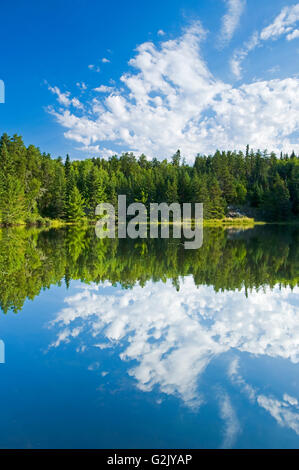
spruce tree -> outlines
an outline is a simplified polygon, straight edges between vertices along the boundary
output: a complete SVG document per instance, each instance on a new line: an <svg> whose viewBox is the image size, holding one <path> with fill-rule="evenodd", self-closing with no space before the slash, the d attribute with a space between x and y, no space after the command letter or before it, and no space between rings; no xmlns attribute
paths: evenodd
<svg viewBox="0 0 299 470"><path fill-rule="evenodd" d="M205 219L211 218L211 211L210 213L211 206L211 202L207 182L207 176L204 174L200 176L196 174L193 179L192 186L192 202L197 203L203 203L203 214Z"/></svg>
<svg viewBox="0 0 299 470"><path fill-rule="evenodd" d="M87 181L88 205L88 210L91 217L94 215L96 206L100 203L105 201L106 198L103 181L101 177L100 170L94 166L93 166L88 176Z"/></svg>
<svg viewBox="0 0 299 470"><path fill-rule="evenodd" d="M68 221L73 222L81 222L85 215L84 208L84 202L82 197L77 187L73 185L73 187L70 191L68 198L66 209L66 213Z"/></svg>
<svg viewBox="0 0 299 470"><path fill-rule="evenodd" d="M216 178L212 177L210 180L208 187L210 196L210 209L209 211L211 218L215 218L220 219L224 217L225 213L225 201L223 200L221 190L218 182Z"/></svg>
<svg viewBox="0 0 299 470"><path fill-rule="evenodd" d="M276 174L272 188L266 193L262 207L264 212L264 216L266 220L274 221L285 220L289 218L291 210L290 194L287 187L285 183L278 174Z"/></svg>

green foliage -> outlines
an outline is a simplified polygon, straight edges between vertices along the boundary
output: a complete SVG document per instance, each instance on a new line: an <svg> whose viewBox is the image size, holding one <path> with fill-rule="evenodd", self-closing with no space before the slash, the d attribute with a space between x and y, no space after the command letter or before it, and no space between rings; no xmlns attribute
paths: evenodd
<svg viewBox="0 0 299 470"><path fill-rule="evenodd" d="M82 197L77 187L75 185L70 191L67 202L66 211L68 221L73 222L81 222L85 215L84 210L84 202Z"/></svg>
<svg viewBox="0 0 299 470"><path fill-rule="evenodd" d="M222 194L219 183L215 177L211 177L209 184L210 204L209 210L210 218L215 218L220 219L224 217L225 209L225 201L223 197L222 198Z"/></svg>
<svg viewBox="0 0 299 470"><path fill-rule="evenodd" d="M105 202L106 198L105 190L104 181L103 175L102 175L100 170L94 165L87 176L86 179L87 184L86 185L87 189L86 192L87 201L88 201L87 205L90 216L92 217L95 211L96 206L101 202Z"/></svg>
<svg viewBox="0 0 299 470"><path fill-rule="evenodd" d="M287 220L290 216L291 211L291 207L290 194L287 187L285 183L278 174L277 174L271 188L268 191L265 195L263 204L262 206L264 210L265 214L265 218L272 221L279 220Z"/></svg>
<svg viewBox="0 0 299 470"><path fill-rule="evenodd" d="M0 200L1 220L4 225L12 225L18 223L23 219L25 212L25 203L24 190L22 186L20 181L11 175L7 175L5 179L3 180L1 185Z"/></svg>
<svg viewBox="0 0 299 470"><path fill-rule="evenodd" d="M132 153L124 153L119 157L113 156L107 160L100 158L72 161L68 155L64 163L61 158L53 159L32 145L26 148L20 136L3 134L0 141L0 224L9 225L48 218L53 219L65 219L76 223L86 217L93 220L96 206L101 202L110 202L116 207L118 194L126 194L128 203L141 202L148 206L152 202L168 202L204 202L204 219L220 219L224 217L229 205L253 208L255 216L266 220L281 221L298 217L299 211L299 159L293 152L291 156L283 155L279 158L273 153L269 155L265 152L254 152L247 146L245 155L241 152L217 152L212 156L197 156L193 165L187 165L178 150L169 161L148 160L144 154L137 159Z"/></svg>
<svg viewBox="0 0 299 470"><path fill-rule="evenodd" d="M75 226L57 230L52 229L42 230L35 228L6 228L0 230L0 307L3 312L21 310L26 298L33 299L41 290L64 280L68 287L71 279L80 280L86 283L109 280L112 284L119 283L124 287L129 288L139 282L142 286L148 281L170 280L179 289L180 279L186 276L192 276L196 285L211 285L217 290L258 289L267 285L271 288L277 285L294 287L299 284L299 231L297 225L281 226L264 225L241 232L239 230L218 228L204 228L203 245L199 250L185 250L181 239L145 239L141 240L97 238L93 227Z"/></svg>

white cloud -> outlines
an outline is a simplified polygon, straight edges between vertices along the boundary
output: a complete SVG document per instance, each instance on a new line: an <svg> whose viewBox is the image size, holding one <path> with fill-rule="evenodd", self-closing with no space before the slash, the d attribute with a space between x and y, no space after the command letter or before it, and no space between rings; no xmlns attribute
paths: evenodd
<svg viewBox="0 0 299 470"><path fill-rule="evenodd" d="M259 44L259 39L258 34L256 31L251 37L249 41L245 43L241 49L237 49L234 53L230 63L233 74L239 79L241 78L242 74L242 63L249 53L251 51Z"/></svg>
<svg viewBox="0 0 299 470"><path fill-rule="evenodd" d="M88 370L91 371L95 371L99 369L100 365L101 364L97 361L93 363L88 366Z"/></svg>
<svg viewBox="0 0 299 470"><path fill-rule="evenodd" d="M57 96L57 100L62 106L66 107L73 106L76 108L82 108L83 106L77 98L70 98L70 92L68 91L64 93L56 86L54 87L50 87L52 86L48 85L48 89L54 94Z"/></svg>
<svg viewBox="0 0 299 470"><path fill-rule="evenodd" d="M232 448L234 445L239 433L240 433L241 429L236 413L231 403L229 396L225 393L220 395L219 399L220 411L220 417L224 420L226 424L224 432L223 442L222 443L221 448L226 449Z"/></svg>
<svg viewBox="0 0 299 470"><path fill-rule="evenodd" d="M63 343L82 337L91 339L86 343L99 349L99 358L105 348L115 348L121 360L127 363L128 374L134 378L139 389L148 393L156 387L163 393L180 397L186 405L195 410L213 396L212 391L202 389L200 378L212 361L222 354L231 351L238 356L229 363L228 375L231 380L250 401L268 411L280 426L289 428L299 435L299 412L298 399L284 391L285 381L281 381L283 399L267 396L246 382L240 372L240 361L242 354L254 356L257 361L264 357L284 359L299 365L298 287L293 289L277 287L251 292L247 299L244 291L215 292L212 287L204 286L196 287L190 275L184 280L178 293L170 281L156 283L148 282L144 288L136 285L130 290L112 289L109 283L87 285L79 284L81 290L65 299L67 305L50 325L58 329L56 338L50 346L58 347ZM220 390L216 395L219 405L221 418L225 422L221 447L229 448L234 446L242 429L230 397ZM268 381L264 383L261 373L259 385L268 391L271 385ZM88 369L99 369L100 361L96 360Z"/></svg>
<svg viewBox="0 0 299 470"><path fill-rule="evenodd" d="M100 67L93 64L90 64L89 66L88 64L88 68L93 71L98 72L100 72Z"/></svg>
<svg viewBox="0 0 299 470"><path fill-rule="evenodd" d="M298 404L298 400L295 398L287 394L284 394L283 396L283 400L293 406L297 406Z"/></svg>
<svg viewBox="0 0 299 470"><path fill-rule="evenodd" d="M158 30L157 34L160 36L164 36L166 33L161 29L159 30Z"/></svg>
<svg viewBox="0 0 299 470"><path fill-rule="evenodd" d="M87 85L83 82L78 82L77 81L76 86L83 91L85 91L87 89Z"/></svg>
<svg viewBox="0 0 299 470"><path fill-rule="evenodd" d="M298 310L296 300L299 290L286 288L281 290L277 287L258 292L253 292L247 299L243 290L239 292L226 291L216 293L213 288L205 286L196 287L192 277L186 277L178 293L169 280L166 284L149 282L143 289L138 285L129 290L113 289L106 290L104 285L93 285L65 299L67 306L57 316L53 324L59 327L57 338L52 345L56 347L71 338L71 325L76 325L85 337L86 329L94 340L94 345L101 349L111 346L120 348L120 358L128 363L129 375L134 377L139 388L144 391L150 391L156 386L164 393L178 396L191 407L198 407L204 400L202 393L198 388L198 380L212 360L223 353L231 350L251 354L258 358L263 356L286 359L295 364L299 363L298 343L299 339ZM229 376L245 391L249 398L255 399L257 393L244 382L238 372L238 362L230 366Z"/></svg>
<svg viewBox="0 0 299 470"><path fill-rule="evenodd" d="M299 38L299 29L294 30L291 34L290 32L287 36L287 40L290 41L294 39Z"/></svg>
<svg viewBox="0 0 299 470"><path fill-rule="evenodd" d="M286 39L290 41L299 37L299 30L293 28L299 19L299 4L288 6L282 9L281 13L277 16L273 23L264 28L260 33L255 32L249 41L245 43L243 47L235 51L231 60L231 69L234 75L239 79L242 77L242 63L249 53L264 41L278 39L281 35L286 35Z"/></svg>
<svg viewBox="0 0 299 470"><path fill-rule="evenodd" d="M283 400L279 400L275 398L266 396L258 393L259 392L246 382L239 372L239 359L234 359L230 365L229 370L229 376L233 384L238 385L241 391L246 395L247 395L251 402L255 402L270 413L280 426L284 427L288 427L294 431L299 435L299 413L298 400L286 393L283 394Z"/></svg>
<svg viewBox="0 0 299 470"><path fill-rule="evenodd" d="M57 95L57 99L60 105L67 106L67 107L71 104L70 102L69 95L70 97L70 92L62 93L59 88L55 86L55 87L48 86L48 88L52 93Z"/></svg>
<svg viewBox="0 0 299 470"><path fill-rule="evenodd" d="M103 85L100 86L96 88L94 88L94 91L102 93L107 93L112 92L114 88L112 87L107 86Z"/></svg>
<svg viewBox="0 0 299 470"><path fill-rule="evenodd" d="M226 5L227 3L228 10L227 14L223 17L222 22L222 26L220 34L220 42L222 46L223 46L229 43L239 25L241 16L244 10L246 4L246 0L225 0Z"/></svg>
<svg viewBox="0 0 299 470"><path fill-rule="evenodd" d="M299 435L299 411L296 405L290 404L289 401L278 400L274 398L260 395L257 400L259 405L269 412L271 415L277 422L280 426L285 427L292 429L295 433Z"/></svg>
<svg viewBox="0 0 299 470"><path fill-rule="evenodd" d="M271 67L268 71L269 73L274 74L280 72L280 70L281 70L279 65L278 65Z"/></svg>
<svg viewBox="0 0 299 470"><path fill-rule="evenodd" d="M228 375L233 384L237 385L240 389L248 398L253 403L256 399L256 391L251 385L246 382L239 372L240 365L240 361L239 358L235 358L230 364L229 366Z"/></svg>
<svg viewBox="0 0 299 470"><path fill-rule="evenodd" d="M105 63L110 63L110 60L104 57L103 59L102 57L102 62Z"/></svg>
<svg viewBox="0 0 299 470"><path fill-rule="evenodd" d="M299 3L292 6L287 6L283 8L281 12L270 25L263 29L260 36L262 40L266 40L271 39L276 40L279 36L287 34L290 35L292 30L294 26L299 20Z"/></svg>
<svg viewBox="0 0 299 470"><path fill-rule="evenodd" d="M257 148L289 152L299 150L298 140L295 135L299 128L299 79L294 78L256 82L235 87L216 78L211 73L201 55L200 44L206 35L200 24L194 24L180 37L174 40L163 41L157 47L151 42L142 43L138 48L135 57L129 62L133 70L121 76L122 87L111 90L103 85L95 90L109 94L100 98L96 98L85 104L84 112L79 114L69 110L50 110L58 122L66 129L65 137L83 145L82 150L93 148L103 155L124 151L132 151L146 154L150 157L164 158L172 155L179 147L187 160L192 160L198 152L209 153L219 148L232 149L243 149L247 143ZM255 34L247 46L248 51L258 42ZM236 58L234 66L237 74L239 64L240 55Z"/></svg>

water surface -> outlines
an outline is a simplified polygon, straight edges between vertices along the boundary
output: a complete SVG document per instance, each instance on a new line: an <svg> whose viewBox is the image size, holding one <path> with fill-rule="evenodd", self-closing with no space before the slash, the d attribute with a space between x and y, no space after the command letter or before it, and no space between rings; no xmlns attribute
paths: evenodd
<svg viewBox="0 0 299 470"><path fill-rule="evenodd" d="M0 243L0 338L5 342L5 364L0 364L0 448L295 448L299 447L299 303L298 299L299 231L297 227L267 226L246 230L205 229L203 246L198 250L185 250L180 240L98 240L93 229L39 230L10 229L2 231Z"/></svg>

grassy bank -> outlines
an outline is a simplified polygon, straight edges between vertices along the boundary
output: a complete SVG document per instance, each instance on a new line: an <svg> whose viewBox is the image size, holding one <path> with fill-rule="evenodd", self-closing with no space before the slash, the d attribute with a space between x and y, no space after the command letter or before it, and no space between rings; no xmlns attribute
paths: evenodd
<svg viewBox="0 0 299 470"><path fill-rule="evenodd" d="M95 225L97 221L89 219L82 219L82 221L74 221L72 222L61 219L41 219L34 221L20 221L16 223L9 225L5 225L0 223L0 228L17 227L26 227L49 228L60 228L68 226ZM204 226L217 226L230 225L239 226L248 225L265 224L266 222L255 221L255 219L251 218L243 217L245 218L233 218L211 219L204 219ZM172 221L168 222L158 222L159 225L166 223L172 225ZM193 224L194 219L190 220ZM189 223L190 219L185 222Z"/></svg>
<svg viewBox="0 0 299 470"><path fill-rule="evenodd" d="M204 222L204 226L212 227L217 226L232 226L237 227L239 226L244 227L242 226L250 227L256 225L263 225L267 222L257 221L253 218L243 217L245 218L233 218L211 219L205 219Z"/></svg>
<svg viewBox="0 0 299 470"><path fill-rule="evenodd" d="M259 225L299 225L299 220L295 219L281 222L269 222L257 220L253 218L246 217L234 218L225 217L220 219L204 219L203 224L204 227L222 227L226 228L235 227L243 227L250 228ZM11 227L30 228L30 227L34 228L47 229L52 228L57 229L69 226L77 226L77 227L89 225L95 225L97 221L89 219L83 219L80 221L72 222L61 219L38 219L40 220L27 222L23 221L7 226L0 223L0 229ZM172 226L173 222L160 222L159 220L158 225L167 223ZM192 218L191 222L193 226L194 221ZM186 223L190 223L190 221L186 219ZM149 220L147 224L150 224Z"/></svg>

